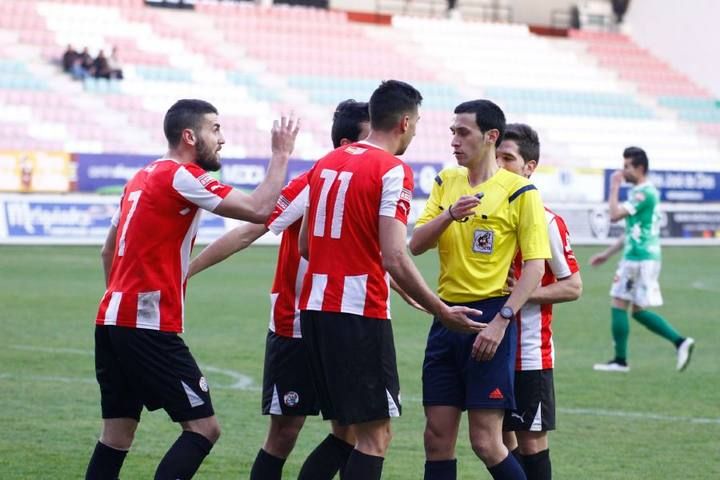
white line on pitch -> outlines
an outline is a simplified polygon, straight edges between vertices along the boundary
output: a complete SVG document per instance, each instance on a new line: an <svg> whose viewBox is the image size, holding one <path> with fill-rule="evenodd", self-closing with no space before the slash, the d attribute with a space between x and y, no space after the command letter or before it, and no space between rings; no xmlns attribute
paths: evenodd
<svg viewBox="0 0 720 480"><path fill-rule="evenodd" d="M673 416L646 412L636 412L617 410L608 410L588 408L578 408L558 407L557 411L562 414L578 415L585 416L597 416L623 418L628 418L640 420L650 420L674 422L681 422L699 424L709 424L720 425L720 418L694 417ZM408 396L402 395L402 402L417 403L422 403L422 398L417 396Z"/></svg>

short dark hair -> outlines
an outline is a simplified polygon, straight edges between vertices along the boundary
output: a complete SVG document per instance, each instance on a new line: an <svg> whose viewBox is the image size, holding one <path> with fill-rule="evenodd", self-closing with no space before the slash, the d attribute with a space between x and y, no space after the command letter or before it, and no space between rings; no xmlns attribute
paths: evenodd
<svg viewBox="0 0 720 480"><path fill-rule="evenodd" d="M370 120L372 129L379 131L390 131L398 124L404 115L416 112L423 98L419 91L407 83L396 80L382 81L379 87L375 90L370 98L369 105Z"/></svg>
<svg viewBox="0 0 720 480"><path fill-rule="evenodd" d="M490 100L481 99L464 102L458 105L454 111L455 114L468 113L474 113L477 124L482 134L494 128L499 131L499 135L495 145L498 148L503 139L506 126L506 120L502 109Z"/></svg>
<svg viewBox="0 0 720 480"><path fill-rule="evenodd" d="M181 99L171 106L166 113L164 120L164 132L167 140L170 147L177 147L180 142L183 129L191 128L194 132L199 128L204 114L218 113L217 109L211 104L203 100L195 99Z"/></svg>
<svg viewBox="0 0 720 480"><path fill-rule="evenodd" d="M537 132L527 124L517 123L506 124L503 140L507 140L514 141L518 148L518 152L526 164L529 160L534 160L539 164L540 154L540 142Z"/></svg>
<svg viewBox="0 0 720 480"><path fill-rule="evenodd" d="M338 104L333 115L333 122L331 132L331 136L334 148L338 148L342 139L345 138L353 141L357 141L361 131L360 124L364 122L369 122L369 107L367 102L358 102L353 99L349 99L343 101Z"/></svg>
<svg viewBox="0 0 720 480"><path fill-rule="evenodd" d="M623 153L624 158L630 159L632 166L636 168L639 166L642 166L645 174L649 171L649 163L648 158L646 152L642 149L638 147L631 146L626 148Z"/></svg>

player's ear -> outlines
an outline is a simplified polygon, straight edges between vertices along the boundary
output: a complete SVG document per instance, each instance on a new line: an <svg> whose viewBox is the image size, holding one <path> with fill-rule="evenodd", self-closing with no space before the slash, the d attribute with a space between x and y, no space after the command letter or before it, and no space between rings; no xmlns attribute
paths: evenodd
<svg viewBox="0 0 720 480"><path fill-rule="evenodd" d="M404 115L401 120L400 127L401 129L401 133L405 133L409 128L410 120L410 116L408 115Z"/></svg>
<svg viewBox="0 0 720 480"><path fill-rule="evenodd" d="M182 131L181 138L183 142L189 145L194 146L196 142L196 139L195 134L193 130L189 128L187 128Z"/></svg>
<svg viewBox="0 0 720 480"><path fill-rule="evenodd" d="M486 140L488 143L492 143L494 145L496 144L500 134L499 130L495 129L491 129L486 132Z"/></svg>
<svg viewBox="0 0 720 480"><path fill-rule="evenodd" d="M533 173L537 167L538 163L536 160L529 160L525 165L526 172L528 177Z"/></svg>

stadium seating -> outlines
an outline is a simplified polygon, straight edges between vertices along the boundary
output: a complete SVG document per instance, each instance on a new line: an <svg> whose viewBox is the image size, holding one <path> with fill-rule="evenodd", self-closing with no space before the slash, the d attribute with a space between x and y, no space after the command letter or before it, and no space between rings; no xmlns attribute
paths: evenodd
<svg viewBox="0 0 720 480"><path fill-rule="evenodd" d="M679 158L702 170L720 167L720 107L710 95L623 35L580 31L563 40L536 36L525 26L402 17L394 17L391 27L352 23L343 12L283 6L271 8L236 2L199 2L194 12L147 8L141 0L3 0L0 7L0 106L11 113L0 124L0 140L5 148L44 148L91 152L161 153L163 142L161 125L163 113L177 97L202 97L216 103L221 110L227 143L224 153L229 156L268 156L269 127L278 113L293 111L304 118L296 155L313 159L330 148L328 129L334 106L346 97L365 100L382 78L399 78L412 82L425 96L418 136L406 155L409 160L451 161L448 128L453 107L462 100L481 97L493 99L506 110L509 121L529 122L539 130L543 143L543 164L563 167L578 166L596 168L616 167L619 154L626 145L638 144L650 151L656 168L679 168ZM90 47L91 53L117 45L125 74L122 82L94 78L74 82L54 64L67 44Z"/></svg>

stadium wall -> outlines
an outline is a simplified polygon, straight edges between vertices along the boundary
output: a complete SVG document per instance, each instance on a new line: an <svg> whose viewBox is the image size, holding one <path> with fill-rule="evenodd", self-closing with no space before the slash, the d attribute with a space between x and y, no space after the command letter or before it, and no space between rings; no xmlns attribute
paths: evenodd
<svg viewBox="0 0 720 480"><path fill-rule="evenodd" d="M674 0L632 0L625 19L625 29L640 45L652 51L655 55L669 63L712 92L715 97L720 98L720 70L717 66L717 49L720 44L720 31L717 26L720 15L720 3L716 0L685 0L681 2Z"/></svg>
<svg viewBox="0 0 720 480"><path fill-rule="evenodd" d="M566 12L578 2L574 0L545 0L541 2L536 0L498 0L494 2L489 2L482 0L466 0L469 9L471 5L488 5L507 6L512 9L514 23L534 25L552 25L552 12L556 10ZM337 10L363 12L402 11L406 3L410 6L408 11L412 10L412 0L330 0L330 8ZM433 2L444 4L444 0L424 0L421 5L417 2L416 11L429 11L431 10L423 7ZM458 0L458 8L463 10L463 0ZM433 11L441 12L443 8L437 7Z"/></svg>

